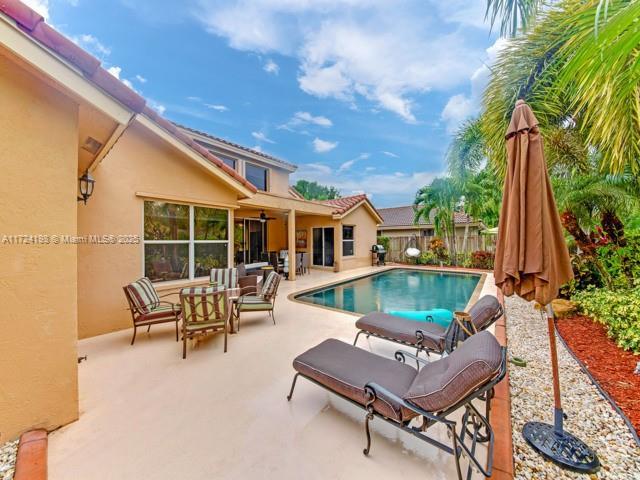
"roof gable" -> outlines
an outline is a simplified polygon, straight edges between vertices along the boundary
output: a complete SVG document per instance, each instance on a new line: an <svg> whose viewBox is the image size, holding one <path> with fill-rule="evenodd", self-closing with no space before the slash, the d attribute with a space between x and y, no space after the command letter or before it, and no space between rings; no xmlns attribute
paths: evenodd
<svg viewBox="0 0 640 480"><path fill-rule="evenodd" d="M382 222L383 220L381 216L370 201L365 193L357 195L321 201L321 203L331 206L335 208L333 214L337 216L342 217L346 215L360 206L364 204L371 214L378 222Z"/></svg>

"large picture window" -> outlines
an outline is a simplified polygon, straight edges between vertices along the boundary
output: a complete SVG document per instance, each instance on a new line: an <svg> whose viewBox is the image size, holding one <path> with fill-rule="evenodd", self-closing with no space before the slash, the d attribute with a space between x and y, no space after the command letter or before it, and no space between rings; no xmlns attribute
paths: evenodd
<svg viewBox="0 0 640 480"><path fill-rule="evenodd" d="M253 164L247 162L245 165L245 175L246 179L254 185L258 189L263 191L267 191L267 168L266 168Z"/></svg>
<svg viewBox="0 0 640 480"><path fill-rule="evenodd" d="M156 282L204 277L208 276L211 268L226 268L228 264L229 232L228 219L228 210L152 201L144 201L144 275Z"/></svg>
<svg viewBox="0 0 640 480"><path fill-rule="evenodd" d="M343 226L342 229L343 247L343 251L342 256L354 256L354 226Z"/></svg>

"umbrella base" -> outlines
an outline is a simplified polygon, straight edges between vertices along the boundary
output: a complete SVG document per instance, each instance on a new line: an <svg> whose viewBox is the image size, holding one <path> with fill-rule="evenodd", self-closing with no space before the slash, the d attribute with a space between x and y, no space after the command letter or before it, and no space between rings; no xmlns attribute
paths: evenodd
<svg viewBox="0 0 640 480"><path fill-rule="evenodd" d="M558 430L552 425L540 422L527 422L523 429L523 437L532 447L546 458L552 461L562 467L568 469L581 473L592 473L598 470L600 466L599 460L595 452L582 441L564 430Z"/></svg>

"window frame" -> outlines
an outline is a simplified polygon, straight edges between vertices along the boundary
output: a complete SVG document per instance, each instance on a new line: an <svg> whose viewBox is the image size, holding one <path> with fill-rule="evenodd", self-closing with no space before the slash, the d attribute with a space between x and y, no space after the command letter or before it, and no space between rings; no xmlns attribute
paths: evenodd
<svg viewBox="0 0 640 480"><path fill-rule="evenodd" d="M355 255L355 225L342 225L342 231L341 229L342 239L342 257L354 257ZM344 236L344 229L346 228L350 228L352 232L352 239L345 239ZM346 242L350 242L352 246L352 253L347 255L346 253L345 255L345 249L344 247Z"/></svg>
<svg viewBox="0 0 640 480"><path fill-rule="evenodd" d="M249 161L245 161L244 170L244 178L250 182L247 172L247 168L250 166L256 167L264 170L264 178L265 188L261 189L258 185L254 185L257 189L261 191L268 192L269 190L270 172L270 168L266 166L256 163Z"/></svg>
<svg viewBox="0 0 640 480"><path fill-rule="evenodd" d="M154 244L158 245L167 244L188 244L188 277L174 280L152 281L155 284L160 284L172 282L185 282L208 278L208 276L195 277L195 244L227 244L226 253L226 268L229 268L229 246L231 245L230 234L231 213L229 208L201 205L196 205L184 203L176 201L172 201L145 199L142 206L142 233L141 237L142 255L142 276L146 276L145 253L145 246ZM172 204L177 205L186 205L189 209L189 239L185 240L146 240L144 228L145 214L144 203L148 202ZM214 210L221 210L226 212L227 228L227 240L195 240L195 208L206 208Z"/></svg>

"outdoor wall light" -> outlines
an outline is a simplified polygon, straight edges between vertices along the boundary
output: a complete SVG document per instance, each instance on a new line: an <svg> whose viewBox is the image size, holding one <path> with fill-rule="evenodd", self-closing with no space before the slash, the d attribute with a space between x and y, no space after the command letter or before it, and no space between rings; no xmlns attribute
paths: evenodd
<svg viewBox="0 0 640 480"><path fill-rule="evenodd" d="M94 188L95 181L93 177L92 177L87 170L79 179L79 184L80 196L77 197L77 200L82 202L86 205L88 198L92 195Z"/></svg>

